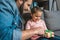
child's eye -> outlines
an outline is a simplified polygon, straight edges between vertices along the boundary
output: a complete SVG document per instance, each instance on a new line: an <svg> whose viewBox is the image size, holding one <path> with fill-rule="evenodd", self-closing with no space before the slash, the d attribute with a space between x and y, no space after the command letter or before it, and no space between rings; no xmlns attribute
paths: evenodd
<svg viewBox="0 0 60 40"><path fill-rule="evenodd" d="M30 6L30 4L27 5Z"/></svg>
<svg viewBox="0 0 60 40"><path fill-rule="evenodd" d="M40 16L35 16L38 17L42 17Z"/></svg>

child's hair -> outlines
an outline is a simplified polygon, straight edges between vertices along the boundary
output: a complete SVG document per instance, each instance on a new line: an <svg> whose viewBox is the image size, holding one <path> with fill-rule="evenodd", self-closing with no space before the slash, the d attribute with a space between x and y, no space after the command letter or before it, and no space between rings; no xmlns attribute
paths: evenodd
<svg viewBox="0 0 60 40"><path fill-rule="evenodd" d="M36 6L32 8L31 11L32 14L37 13L37 11L43 12L42 11L38 6Z"/></svg>

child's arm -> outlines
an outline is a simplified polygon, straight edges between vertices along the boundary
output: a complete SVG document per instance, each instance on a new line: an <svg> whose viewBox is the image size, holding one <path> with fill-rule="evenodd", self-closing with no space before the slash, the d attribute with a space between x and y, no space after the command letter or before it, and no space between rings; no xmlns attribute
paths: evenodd
<svg viewBox="0 0 60 40"><path fill-rule="evenodd" d="M26 31L28 29L30 29L30 23L31 22L27 21L26 27Z"/></svg>
<svg viewBox="0 0 60 40"><path fill-rule="evenodd" d="M42 20L43 26L45 31L46 29L47 31L47 27L46 24L44 20Z"/></svg>
<svg viewBox="0 0 60 40"><path fill-rule="evenodd" d="M54 37L54 32L50 31L52 32L47 32L46 36L47 38ZM42 21L43 23L44 30L48 30L44 21L45 20Z"/></svg>

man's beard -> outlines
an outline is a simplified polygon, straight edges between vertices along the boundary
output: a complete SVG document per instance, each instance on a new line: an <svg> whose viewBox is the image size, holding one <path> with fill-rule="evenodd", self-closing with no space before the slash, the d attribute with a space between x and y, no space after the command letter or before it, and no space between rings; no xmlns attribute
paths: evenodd
<svg viewBox="0 0 60 40"><path fill-rule="evenodd" d="M31 20L31 15L29 11L26 10L25 12L23 9L23 5L21 5L19 9L20 13L20 14L25 21L29 20L30 18Z"/></svg>
<svg viewBox="0 0 60 40"><path fill-rule="evenodd" d="M24 5L21 5L19 9L20 13L23 14L27 13L31 13L31 11L27 9L23 9Z"/></svg>

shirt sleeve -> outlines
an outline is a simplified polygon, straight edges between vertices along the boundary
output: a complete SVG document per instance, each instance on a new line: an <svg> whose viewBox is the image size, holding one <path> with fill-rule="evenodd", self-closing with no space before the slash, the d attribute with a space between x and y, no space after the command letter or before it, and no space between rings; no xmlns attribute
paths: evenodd
<svg viewBox="0 0 60 40"><path fill-rule="evenodd" d="M22 31L20 29L16 29L14 30L13 31L13 40L21 40L22 35Z"/></svg>
<svg viewBox="0 0 60 40"><path fill-rule="evenodd" d="M14 18L13 18L14 17L14 9L13 9L13 5L15 9L15 6L14 5L15 5L15 2L13 0L0 0L0 40L11 40L12 39L12 34L13 34L13 39L16 40L16 39L21 39L21 33L22 33L19 29L14 30L13 28L15 27L12 24ZM13 4L14 4L14 5ZM13 30L12 30L13 29ZM13 32L12 32L13 31Z"/></svg>
<svg viewBox="0 0 60 40"><path fill-rule="evenodd" d="M26 25L26 29L30 29L30 25L31 27L30 22L31 21L28 21Z"/></svg>
<svg viewBox="0 0 60 40"><path fill-rule="evenodd" d="M0 0L0 40L6 40L9 39L10 40L10 35L12 34L10 32L11 31L10 28L12 23L12 20L13 20L13 14L8 0ZM9 35L10 34L10 35Z"/></svg>
<svg viewBox="0 0 60 40"><path fill-rule="evenodd" d="M47 29L44 19L42 22L43 24L44 30L48 30Z"/></svg>

